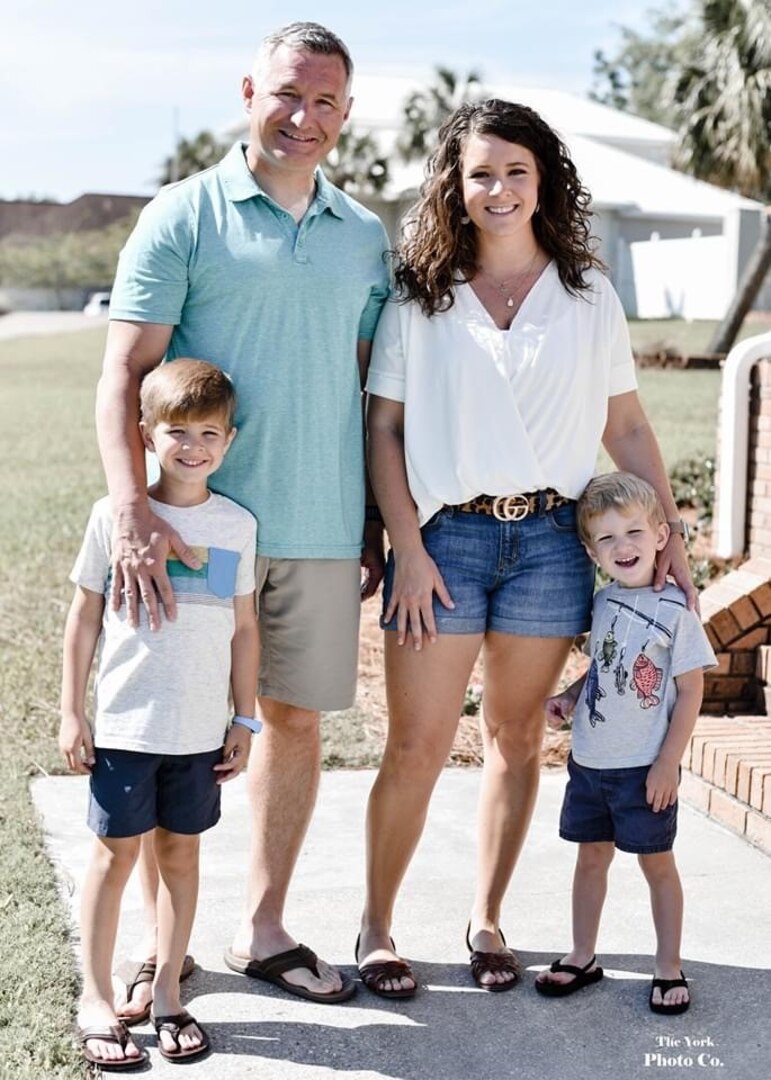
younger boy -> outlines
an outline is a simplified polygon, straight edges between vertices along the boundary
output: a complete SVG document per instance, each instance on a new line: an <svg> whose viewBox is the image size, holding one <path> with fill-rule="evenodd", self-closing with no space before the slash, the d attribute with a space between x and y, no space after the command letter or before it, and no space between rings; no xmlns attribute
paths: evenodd
<svg viewBox="0 0 771 1080"><path fill-rule="evenodd" d="M257 524L247 510L207 490L207 478L219 467L233 439L234 390L227 376L217 367L199 360L179 359L147 374L141 386L141 430L145 445L159 456L160 478L149 489L152 509L195 545L201 568L195 571L171 559L168 567L178 607L178 618L153 633L143 614L136 628L128 624L125 604L116 612L109 606L112 517L108 498L96 502L72 576L76 589L65 627L60 748L72 770L90 774L89 825L97 836L80 903L84 985L78 1011L79 1035L86 1061L110 1071L138 1069L147 1059L115 1016L111 970L122 893L138 853L142 834L153 830L159 872L157 969L153 987L154 1022L162 1056L175 1062L201 1056L209 1050L209 1036L180 1005L179 978L194 918L198 883L199 834L216 823L220 813L220 784L236 776L246 765L254 720L258 653L254 569ZM86 718L85 701L89 672L99 640L93 733ZM236 715L230 726L229 695Z"/></svg>
<svg viewBox="0 0 771 1080"><path fill-rule="evenodd" d="M560 726L574 712L569 776L560 821L560 836L579 844L573 884L573 948L569 954L536 977L536 990L549 997L565 996L602 979L603 971L596 963L595 946L614 848L635 853L649 885L657 948L649 1005L653 1012L671 1014L686 1012L690 1003L688 985L681 968L682 889L672 850L676 831L679 764L701 707L704 669L717 663L697 614L688 610L683 592L671 583L658 592L653 590L656 555L666 544L670 532L658 495L648 483L628 473L616 472L593 479L577 503L578 532L590 556L613 582L595 594L589 652L589 671L562 693L546 700L549 726Z"/></svg>

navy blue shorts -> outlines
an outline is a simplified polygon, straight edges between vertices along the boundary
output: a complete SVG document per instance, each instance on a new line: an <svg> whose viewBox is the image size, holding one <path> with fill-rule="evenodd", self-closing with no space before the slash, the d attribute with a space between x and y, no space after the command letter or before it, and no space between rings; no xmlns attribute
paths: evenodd
<svg viewBox="0 0 771 1080"><path fill-rule="evenodd" d="M577 535L574 502L545 513L533 513L522 520L502 522L492 516L461 511L445 506L421 528L424 547L436 564L456 608L447 610L434 595L433 607L438 633L473 634L494 631L515 635L541 637L572 637L589 629L595 570ZM383 598L385 614L392 590L395 568L393 552L388 553ZM396 617L382 626L388 630L396 630Z"/></svg>
<svg viewBox="0 0 771 1080"><path fill-rule="evenodd" d="M650 766L610 769L592 769L576 763L570 754L568 761L569 778L562 807L559 832L563 839L580 843L611 842L620 850L636 854L652 854L671 850L676 836L678 803L654 813L646 799L646 780Z"/></svg>
<svg viewBox="0 0 771 1080"><path fill-rule="evenodd" d="M220 816L220 790L213 767L222 761L222 747L210 752L186 755L163 755L105 748L95 748L96 762L91 772L88 825L98 836L122 838L140 835L158 826L171 832L187 835L199 834L216 824Z"/></svg>

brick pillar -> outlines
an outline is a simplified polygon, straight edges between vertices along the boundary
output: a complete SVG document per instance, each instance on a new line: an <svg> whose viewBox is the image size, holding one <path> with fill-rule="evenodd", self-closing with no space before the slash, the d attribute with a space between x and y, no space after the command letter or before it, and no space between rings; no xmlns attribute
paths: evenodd
<svg viewBox="0 0 771 1080"><path fill-rule="evenodd" d="M750 556L771 557L771 360L763 359L753 366L751 375L746 532Z"/></svg>

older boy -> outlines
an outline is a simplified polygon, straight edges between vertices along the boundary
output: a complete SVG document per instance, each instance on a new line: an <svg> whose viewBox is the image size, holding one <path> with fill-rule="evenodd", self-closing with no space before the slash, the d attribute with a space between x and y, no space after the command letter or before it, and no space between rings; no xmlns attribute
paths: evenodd
<svg viewBox="0 0 771 1080"><path fill-rule="evenodd" d="M616 848L636 854L650 889L657 948L649 1005L654 1012L668 1014L685 1012L690 1003L687 981L681 969L682 889L672 850L676 831L679 764L699 712L703 690L703 669L715 666L715 658L696 613L688 609L683 592L670 583L661 591L653 591L656 554L666 545L669 529L658 495L648 483L626 472L595 477L580 498L577 510L578 532L588 552L612 582L595 595L587 674L545 703L549 725L560 726L575 710L569 773L560 822L560 836L579 844L573 887L573 948L568 955L537 976L535 987L543 996L565 996L602 979L603 972L596 962L595 949L610 864Z"/></svg>
<svg viewBox="0 0 771 1080"><path fill-rule="evenodd" d="M194 572L173 558L167 566L178 607L178 619L155 633L145 617L132 627L125 611L110 608L112 515L107 497L95 504L72 576L76 590L65 628L60 747L72 769L90 774L89 824L97 837L82 896L81 921L84 979L78 1014L79 1035L86 1061L108 1070L139 1068L146 1059L116 1017L110 974L122 893L139 851L141 836L152 829L160 874L157 965L153 988L154 1022L162 1056L177 1061L202 1056L210 1048L207 1034L180 1004L179 979L194 916L197 897L199 834L218 822L221 783L237 775L247 763L251 732L260 728L254 718L258 652L254 570L256 521L245 509L207 489L207 478L217 470L234 438L234 391L229 378L215 365L183 358L151 372L141 386L143 443L158 455L161 476L148 492L152 512L183 533L194 546L202 568ZM86 719L85 701L88 678L98 639L100 643L93 733ZM230 695L235 713L230 727Z"/></svg>

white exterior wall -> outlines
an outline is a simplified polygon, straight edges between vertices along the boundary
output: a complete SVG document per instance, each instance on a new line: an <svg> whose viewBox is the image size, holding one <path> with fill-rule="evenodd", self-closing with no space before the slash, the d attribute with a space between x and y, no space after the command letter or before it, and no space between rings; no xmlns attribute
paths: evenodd
<svg viewBox="0 0 771 1080"><path fill-rule="evenodd" d="M728 239L722 236L680 238L632 242L628 247L631 260L634 295L634 314L638 319L653 318L717 319L722 318L734 293L735 271L731 264Z"/></svg>

